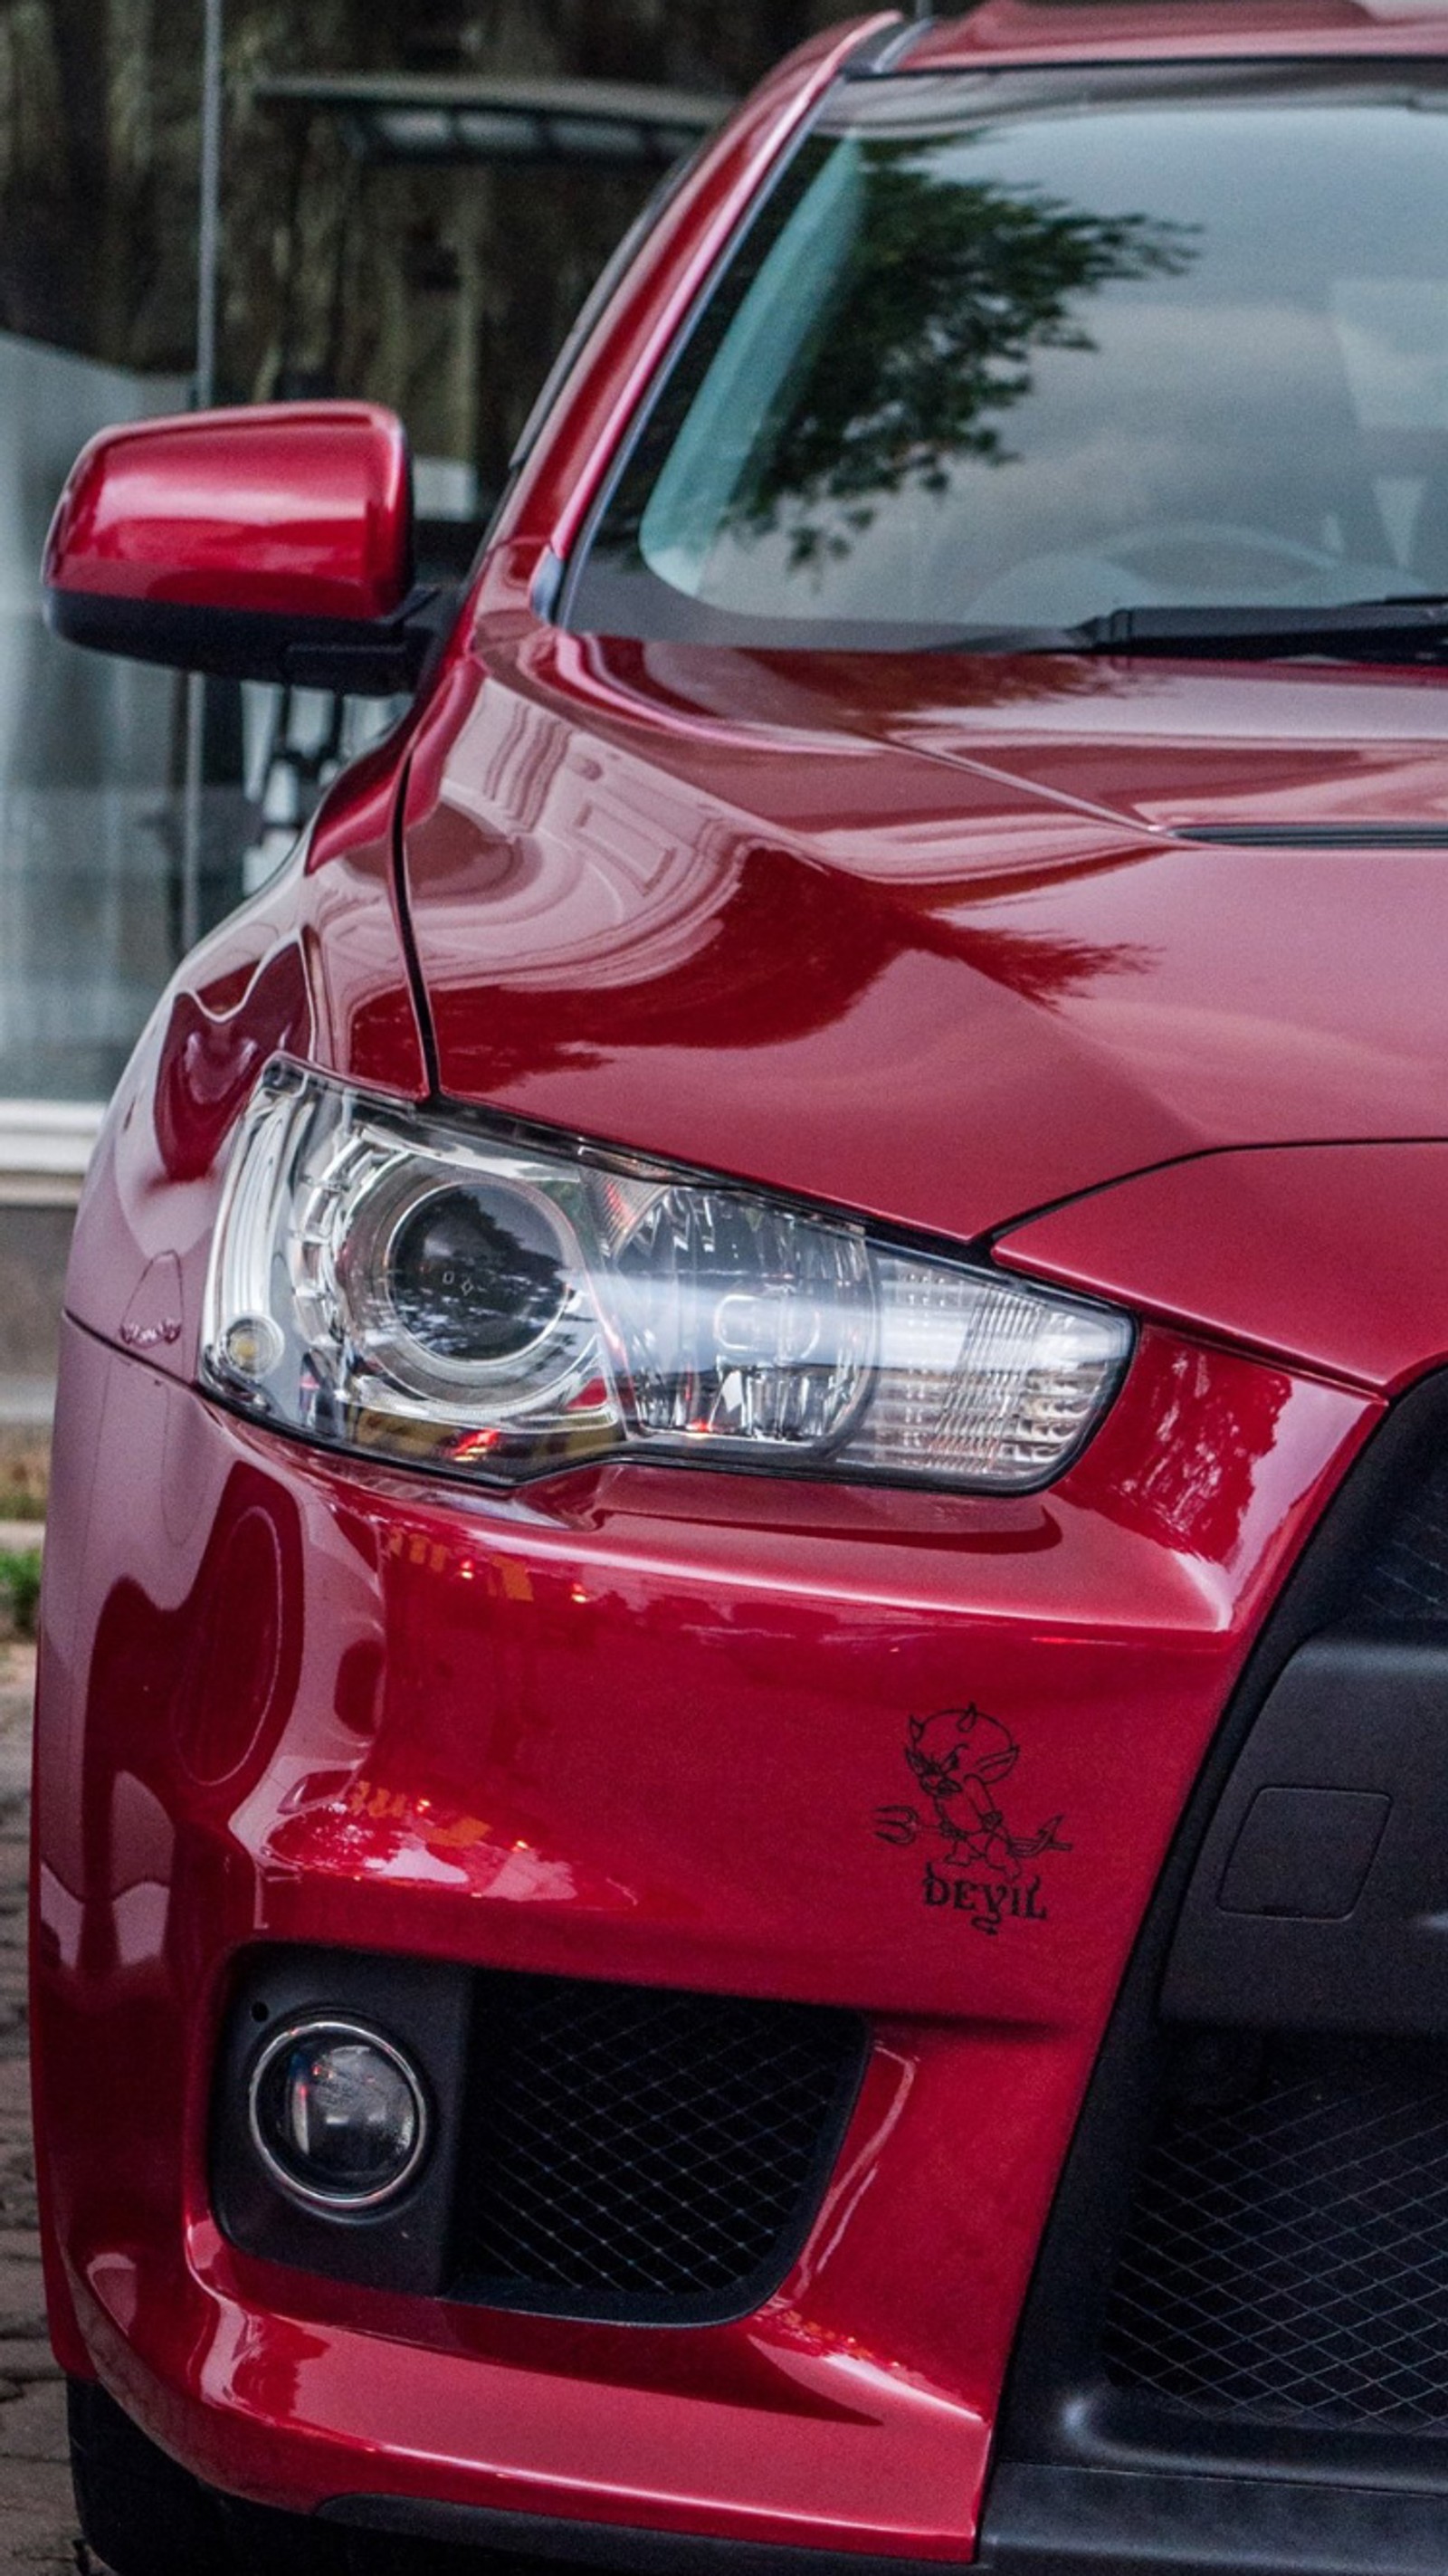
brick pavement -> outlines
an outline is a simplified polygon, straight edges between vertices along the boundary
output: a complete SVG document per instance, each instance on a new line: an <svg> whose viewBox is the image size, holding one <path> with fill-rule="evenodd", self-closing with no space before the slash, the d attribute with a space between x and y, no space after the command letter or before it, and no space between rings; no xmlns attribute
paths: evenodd
<svg viewBox="0 0 1448 2576"><path fill-rule="evenodd" d="M34 1649L0 1642L0 2576L76 2576L77 2546L65 2448L63 2391L46 2340L30 2145L25 1970L25 1897L30 1719L34 1672Z"/></svg>

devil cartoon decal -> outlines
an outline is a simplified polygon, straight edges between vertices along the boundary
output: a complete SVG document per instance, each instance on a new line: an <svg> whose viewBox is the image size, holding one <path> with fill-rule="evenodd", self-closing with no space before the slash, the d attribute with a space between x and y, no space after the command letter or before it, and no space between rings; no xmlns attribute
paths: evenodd
<svg viewBox="0 0 1448 2576"><path fill-rule="evenodd" d="M949 1864L1014 1885L1024 1865L1049 1852L1067 1851L1072 1847L1060 1837L1061 1814L1049 1817L1029 1835L1013 1834L1001 1805L1001 1788L1019 1762L1019 1748L1004 1725L972 1704L909 1718L905 1754L930 1810L927 1818L914 1807L886 1807L876 1810L875 1829L881 1840L908 1845L933 1824L945 1846Z"/></svg>

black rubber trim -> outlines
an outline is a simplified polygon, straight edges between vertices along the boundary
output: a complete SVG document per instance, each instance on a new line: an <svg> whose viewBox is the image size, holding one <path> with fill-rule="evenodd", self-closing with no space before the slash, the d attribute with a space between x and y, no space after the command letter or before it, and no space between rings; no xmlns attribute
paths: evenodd
<svg viewBox="0 0 1448 2576"><path fill-rule="evenodd" d="M840 2551L837 2547L795 2547L675 2534L657 2530L546 2519L447 2503L361 2495L336 2498L318 2508L316 2519L349 2528L566 2564L617 2570L620 2576L815 2576L818 2570L837 2576L940 2576L952 2562Z"/></svg>
<svg viewBox="0 0 1448 2576"><path fill-rule="evenodd" d="M1366 822L1359 824L1286 826L1278 825L1185 825L1169 827L1173 840L1229 847L1301 849L1432 848L1448 847L1448 825L1429 823L1394 825Z"/></svg>
<svg viewBox="0 0 1448 2576"><path fill-rule="evenodd" d="M1009 2465L998 2472L982 2534L978 2566L1003 2576L1125 2576L1125 2571L1150 2567L1151 2576L1441 2576L1445 2565L1444 2512L1440 2497L1231 2478Z"/></svg>
<svg viewBox="0 0 1448 2576"><path fill-rule="evenodd" d="M1327 1629L1297 1650L1268 1698L1226 1785L1188 1888L1164 1971L1160 2012L1167 2023L1274 2032L1433 2036L1448 2030L1448 1932L1439 1910L1448 1837L1448 1782L1444 1762L1444 1711L1448 1704L1448 1645L1428 1634L1355 1628Z"/></svg>
<svg viewBox="0 0 1448 2576"><path fill-rule="evenodd" d="M45 614L53 632L82 647L210 676L247 679L365 697L389 697L412 694L435 642L432 591L415 594L394 617L375 622L299 618L111 598L82 592L49 590Z"/></svg>

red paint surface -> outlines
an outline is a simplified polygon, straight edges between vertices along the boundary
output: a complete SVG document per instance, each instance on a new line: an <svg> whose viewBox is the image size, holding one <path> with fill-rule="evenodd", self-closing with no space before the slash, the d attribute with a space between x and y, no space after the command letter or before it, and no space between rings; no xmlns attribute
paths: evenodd
<svg viewBox="0 0 1448 2576"><path fill-rule="evenodd" d="M1036 1219L998 1245L997 1258L1034 1275L1092 1288L1137 1308L1172 1314L1230 1339L1255 1343L1389 1396L1448 1357L1448 1301L1441 1292L1443 1247L1448 1238L1448 1143L1276 1150L1208 1156L1140 1176Z"/></svg>
<svg viewBox="0 0 1448 2576"><path fill-rule="evenodd" d="M43 578L51 589L130 601L291 616L373 621L398 608L410 584L411 508L406 441L396 417L374 406L341 402L264 406L152 421L104 432L86 448L66 486L48 542Z"/></svg>
<svg viewBox="0 0 1448 2576"><path fill-rule="evenodd" d="M1268 1596L1375 1410L1365 1399L1163 1334L1149 1336L1108 1428L1056 1492L1027 1501L959 1501L635 1470L563 1478L508 1507L392 1475L358 1473L225 1420L173 1380L70 1329L48 1568L38 1783L38 2052L49 2123L49 2176L73 2339L154 2434L219 2482L297 2506L352 2487L849 2549L958 2553L969 2537L997 2397L1038 2233L1121 1969L1179 1810ZM818 2225L789 2283L756 2317L683 2336L525 2318L341 2289L231 2254L207 2213L204 2138L210 2059L229 1963L256 1938L349 1943L501 1965L851 2003L873 2017L873 2071ZM1041 1861L1038 1917L983 1939L967 1915L923 1902L927 1847L878 1840L872 1816L913 1792L903 1750L909 1714L974 1699L1005 1722L1023 1749L1009 1794L1025 1819L1059 1812L1069 1848Z"/></svg>
<svg viewBox="0 0 1448 2576"><path fill-rule="evenodd" d="M54 2334L68 2368L98 2372L156 2438L218 2483L285 2505L364 2488L706 2533L958 2559L969 2543L1014 2326L1070 2131L1143 1907L1242 1660L1302 1542L1393 1387L1446 1355L1432 1240L1447 1148L1371 1140L1443 1137L1442 852L1369 847L1372 824L1448 821L1448 701L1436 675L727 653L559 637L529 607L547 547L568 542L696 279L868 20L798 56L712 146L598 328L520 481L427 706L330 796L308 848L177 977L114 1103L77 1227L47 1566L37 1797L36 2045ZM445 1091L971 1240L1080 1192L1003 1253L1157 1310L1106 1426L1056 1490L1025 1501L935 1497L633 1467L577 1473L510 1501L339 1462L237 1425L192 1392L201 1282L229 1141L262 1062L278 1047L404 1100L429 1089L398 895L402 820L407 890ZM849 2003L873 2019L868 2086L813 2238L780 2296L742 2324L665 2335L385 2298L245 2261L222 2244L207 2204L204 2139L212 2049L232 1965L256 1939L346 1943L455 1960ZM907 1718L973 1698L1012 1730L1024 1819L1062 1814L1039 1917L989 1937L924 1900L924 1847L878 1839L873 1812L908 1801ZM1373 50L1387 14L1173 11L1161 46ZM966 47L1140 43L1154 13L1015 8L921 38L919 63ZM1365 827L1345 850L1214 849L1177 838L1185 826L1316 821ZM1283 1207L1312 1228L1313 1280L1251 1246ZM1414 16L1393 46L1429 49L1433 23Z"/></svg>
<svg viewBox="0 0 1448 2576"><path fill-rule="evenodd" d="M409 891L446 1091L968 1239L1050 1202L1144 1167L1223 1146L1443 1133L1448 994L1439 959L1448 849L1210 847L1173 838L1178 823L1448 821L1448 695L1436 675L973 661L944 656L777 655L574 637L539 627L492 644L487 626L417 745L407 835Z"/></svg>
<svg viewBox="0 0 1448 2576"><path fill-rule="evenodd" d="M1096 61L1278 55L1306 57L1339 54L1434 55L1448 49L1448 26L1411 0L1261 0L1245 8L1235 0L1148 0L1123 6L1112 0L1052 6L1049 0L990 0L965 18L950 17L928 30L907 57L911 72L977 67L998 61Z"/></svg>

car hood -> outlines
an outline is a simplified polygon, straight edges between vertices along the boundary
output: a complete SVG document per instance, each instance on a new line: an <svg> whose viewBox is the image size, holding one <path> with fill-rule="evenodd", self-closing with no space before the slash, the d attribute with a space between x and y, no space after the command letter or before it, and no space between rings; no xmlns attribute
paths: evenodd
<svg viewBox="0 0 1448 2576"><path fill-rule="evenodd" d="M1132 1172L1224 1147L1448 1135L1448 997L1443 928L1448 872L1448 683L1424 671L768 653L577 637L535 627L452 670L418 737L405 826L408 899L445 1094L967 1238Z"/></svg>

